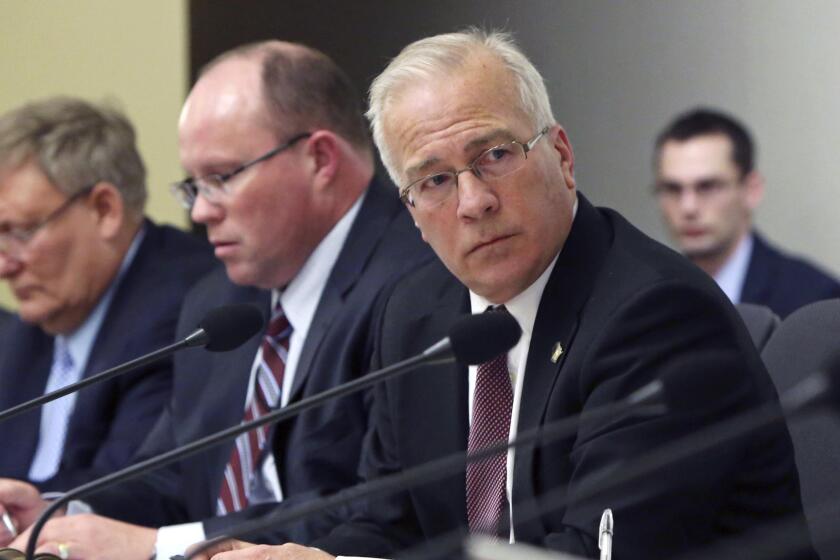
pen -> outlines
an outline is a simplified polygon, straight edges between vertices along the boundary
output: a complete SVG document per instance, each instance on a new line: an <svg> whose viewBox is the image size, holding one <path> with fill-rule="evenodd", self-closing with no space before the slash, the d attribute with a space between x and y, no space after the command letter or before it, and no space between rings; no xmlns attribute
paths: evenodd
<svg viewBox="0 0 840 560"><path fill-rule="evenodd" d="M18 536L18 531L12 519L7 512L4 511L2 514L2 522L8 532L13 538Z"/></svg>
<svg viewBox="0 0 840 560"><path fill-rule="evenodd" d="M612 554L613 522L613 517L611 509L608 508L604 510L600 521L598 545L600 552L600 560L611 560Z"/></svg>

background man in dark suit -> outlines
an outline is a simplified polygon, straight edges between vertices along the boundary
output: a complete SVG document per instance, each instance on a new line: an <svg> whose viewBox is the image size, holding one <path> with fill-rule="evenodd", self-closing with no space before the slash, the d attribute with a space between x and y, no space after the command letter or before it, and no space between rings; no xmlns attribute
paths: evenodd
<svg viewBox="0 0 840 560"><path fill-rule="evenodd" d="M182 112L179 130L181 161L192 177L178 184L176 193L191 209L193 219L203 224L225 270L208 276L186 298L179 329L189 329L209 307L240 300L257 304L271 320L266 335L272 334L276 320L286 321L266 348L264 337L257 337L235 352L221 356L199 351L176 356L174 397L139 454L148 457L237 423L273 391L278 407L367 373L373 344L370 335L374 302L390 279L430 256L393 189L374 179L373 149L358 99L343 72L324 54L296 45L272 41L237 49L211 63L192 90ZM69 516L52 521L42 534L41 549L56 550L58 543L70 544L71 556L147 560L154 550L163 559L234 523L282 505L310 499L355 483L362 437L367 427L368 411L364 394L328 403L246 443L238 440L185 460L171 468L90 498L94 511L146 527L95 516ZM328 531L344 514L339 510L295 527L284 527L261 537L272 542L311 539ZM279 360L283 365L280 377L267 378L265 365ZM254 442L259 449L252 457L238 452Z"/></svg>
<svg viewBox="0 0 840 560"><path fill-rule="evenodd" d="M364 504L354 519L308 549L294 545L258 548L231 541L217 549L219 559L270 558L327 558L332 554L391 557L397 550L462 527L481 534L502 531L507 538L595 557L598 523L605 507L615 512L615 557L642 560L671 557L727 535L740 533L786 515L802 515L790 437L781 425L686 461L635 484L589 499L579 499L535 519L522 519L520 505L568 484L570 496L593 473L620 470L619 465L737 411L777 399L773 387L732 306L704 273L642 234L613 211L595 209L576 189L573 152L563 128L555 123L540 75L506 35L474 31L433 37L409 45L372 84L370 109L375 141L420 230L440 258L400 282L387 301L376 339L374 361L383 366L412 355L440 338L459 315L501 305L520 323L524 336L511 352L476 368L440 366L387 383L375 392L371 434L361 460L367 479L397 472L461 450L479 448L519 432L618 400L636 388L669 372L690 370L699 376L722 370L733 386L695 406L658 417L623 415L581 423L575 436L542 447L534 445L468 468L466 473Z"/></svg>
<svg viewBox="0 0 840 560"><path fill-rule="evenodd" d="M753 142L746 128L731 116L713 110L697 109L679 116L662 131L656 141L656 179L655 190L664 219L680 250L693 262L710 274L734 303L752 303L766 306L782 317L807 303L840 296L840 282L803 259L783 254L753 229L753 214L764 194L764 180L755 168Z"/></svg>
<svg viewBox="0 0 840 560"><path fill-rule="evenodd" d="M133 126L118 111L70 98L52 98L22 106L0 117L0 277L8 283L18 303L18 316L4 328L0 349L0 410L12 406L171 343L183 295L190 285L213 266L209 248L201 240L169 227L158 227L143 217L146 197L145 168L136 147ZM33 481L42 489L66 489L127 465L161 412L171 393L171 359L89 388L0 424L0 476Z"/></svg>

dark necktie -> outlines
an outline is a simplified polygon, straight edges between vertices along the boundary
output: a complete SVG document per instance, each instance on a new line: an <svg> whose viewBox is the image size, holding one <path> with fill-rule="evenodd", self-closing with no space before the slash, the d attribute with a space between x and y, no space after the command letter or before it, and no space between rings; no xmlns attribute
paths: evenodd
<svg viewBox="0 0 840 560"><path fill-rule="evenodd" d="M278 304L270 321L261 346L260 361L255 377L255 384L252 398L245 412L243 423L258 419L279 405L282 392L284 371L292 329L282 309ZM243 509L248 505L248 489L257 470L259 457L267 444L270 428L268 424L237 436L228 464L226 466L217 504L217 513L221 515Z"/></svg>
<svg viewBox="0 0 840 560"><path fill-rule="evenodd" d="M478 366L473 403L473 413L468 442L468 451L471 453L492 445L508 441L512 409L513 393L507 363L506 353ZM496 535L503 505L506 501L507 454L502 452L486 459L468 464L466 471L467 514L470 532Z"/></svg>

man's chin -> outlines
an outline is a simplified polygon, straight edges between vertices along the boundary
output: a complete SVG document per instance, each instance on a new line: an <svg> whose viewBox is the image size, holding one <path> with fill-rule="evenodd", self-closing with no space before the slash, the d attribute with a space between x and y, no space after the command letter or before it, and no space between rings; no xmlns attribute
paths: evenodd
<svg viewBox="0 0 840 560"><path fill-rule="evenodd" d="M716 257L721 254L722 250L719 246L715 245L713 246L709 244L684 244L681 251L685 256L691 260L707 259Z"/></svg>
<svg viewBox="0 0 840 560"><path fill-rule="evenodd" d="M18 314L21 320L25 323L37 326L49 334L53 335L58 334L60 330L58 321L54 314L47 311L42 308L24 304L19 307Z"/></svg>

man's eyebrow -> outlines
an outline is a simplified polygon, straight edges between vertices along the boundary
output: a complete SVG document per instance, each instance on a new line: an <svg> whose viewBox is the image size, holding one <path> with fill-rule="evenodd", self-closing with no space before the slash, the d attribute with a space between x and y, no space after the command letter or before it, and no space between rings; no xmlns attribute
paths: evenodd
<svg viewBox="0 0 840 560"><path fill-rule="evenodd" d="M472 140L465 144L462 150L465 154L480 148L488 146L489 144L501 141L509 141L513 136L509 130L505 128L497 128L491 130L485 134ZM406 171L407 176L411 177L423 174L431 167L440 162L440 157L430 157L408 168Z"/></svg>
<svg viewBox="0 0 840 560"><path fill-rule="evenodd" d="M508 142L512 140L513 136L510 130L503 128L497 128L489 131L485 134L472 140L465 145L463 149L464 152L469 152L478 148L484 147L492 143L500 141Z"/></svg>
<svg viewBox="0 0 840 560"><path fill-rule="evenodd" d="M437 164L441 159L437 157L432 157L424 160L417 164L410 167L406 170L406 175L409 177L414 177L419 175L423 173L431 167Z"/></svg>

